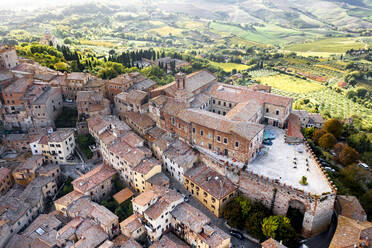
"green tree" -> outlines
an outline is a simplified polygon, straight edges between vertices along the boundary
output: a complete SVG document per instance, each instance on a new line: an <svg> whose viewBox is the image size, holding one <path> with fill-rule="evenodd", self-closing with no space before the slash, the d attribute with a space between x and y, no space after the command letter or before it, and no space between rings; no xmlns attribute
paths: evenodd
<svg viewBox="0 0 372 248"><path fill-rule="evenodd" d="M301 181L300 179L300 184L303 185L308 185L307 178L306 176L302 176Z"/></svg>
<svg viewBox="0 0 372 248"><path fill-rule="evenodd" d="M361 198L361 203L363 207L367 214L369 222L370 221L372 221L372 189L369 189Z"/></svg>
<svg viewBox="0 0 372 248"><path fill-rule="evenodd" d="M321 136L322 137L325 133L326 135L326 131L322 129L318 130L315 130L313 134L313 140L315 144L318 144L318 142Z"/></svg>
<svg viewBox="0 0 372 248"><path fill-rule="evenodd" d="M324 123L323 128L326 132L333 134L336 138L340 137L340 136L342 133L343 129L343 125L340 120L336 119L333 118L328 120Z"/></svg>
<svg viewBox="0 0 372 248"><path fill-rule="evenodd" d="M315 131L315 128L313 127L308 127L310 128L305 128L303 132L306 139L310 139L313 138L313 135Z"/></svg>
<svg viewBox="0 0 372 248"><path fill-rule="evenodd" d="M59 62L55 64L54 65L54 69L58 71L63 72L68 71L69 67L69 65L67 63L63 62Z"/></svg>
<svg viewBox="0 0 372 248"><path fill-rule="evenodd" d="M346 144L340 153L338 158L341 163L345 166L350 164L353 163L358 160L359 156L359 153L353 148L347 145Z"/></svg>
<svg viewBox="0 0 372 248"><path fill-rule="evenodd" d="M279 221L277 217L275 216L271 216L266 218L265 218L262 223L262 228L263 236L264 234L267 238L271 238L275 239L277 228L278 230L279 225Z"/></svg>
<svg viewBox="0 0 372 248"><path fill-rule="evenodd" d="M333 134L329 133L327 133L325 134L319 138L318 143L322 148L329 149L333 148L337 141Z"/></svg>

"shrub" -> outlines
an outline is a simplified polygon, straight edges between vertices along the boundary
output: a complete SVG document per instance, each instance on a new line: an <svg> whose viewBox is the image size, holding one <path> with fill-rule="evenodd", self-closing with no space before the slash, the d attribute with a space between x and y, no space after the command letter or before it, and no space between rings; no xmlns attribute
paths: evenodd
<svg viewBox="0 0 372 248"><path fill-rule="evenodd" d="M307 178L306 176L302 176L301 181L300 179L300 184L303 185L308 185Z"/></svg>

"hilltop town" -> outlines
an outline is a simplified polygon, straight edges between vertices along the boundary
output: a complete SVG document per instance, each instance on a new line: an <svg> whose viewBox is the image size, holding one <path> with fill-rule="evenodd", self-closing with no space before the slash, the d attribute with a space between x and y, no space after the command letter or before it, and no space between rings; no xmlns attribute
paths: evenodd
<svg viewBox="0 0 372 248"><path fill-rule="evenodd" d="M177 70L174 82L162 85L138 72L129 72L107 80L86 72L59 72L17 55L14 46L0 47L0 78L2 127L0 173L0 248L27 247L97 247L101 248L158 247L298 247L301 238L316 243L312 238L329 231L330 247L371 247L372 223L367 221L367 215L355 197L339 195L337 188L301 131L305 126L320 130L326 123L321 115L303 110L294 110L292 98L274 94L270 86L257 84L243 86L221 83L214 74L206 70L199 70L188 74L178 69L189 64L181 60L169 62L162 61L173 70ZM242 216L257 210L258 230L256 235L232 216L234 211ZM272 220L285 235L269 228ZM72 113L76 115L72 126L68 126Z"/></svg>

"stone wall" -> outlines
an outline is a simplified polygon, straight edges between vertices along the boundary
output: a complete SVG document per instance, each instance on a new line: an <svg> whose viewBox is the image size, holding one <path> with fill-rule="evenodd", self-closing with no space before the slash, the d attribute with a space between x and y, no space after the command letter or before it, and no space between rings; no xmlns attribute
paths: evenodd
<svg viewBox="0 0 372 248"><path fill-rule="evenodd" d="M259 201L272 210L274 214L286 215L289 207L290 202L297 201L303 204L305 208L304 218L302 226L302 234L307 237L313 236L327 230L330 223L333 210L336 193L332 192L321 196L313 195L281 183L271 179L248 172L241 172L239 184L241 192L253 201Z"/></svg>

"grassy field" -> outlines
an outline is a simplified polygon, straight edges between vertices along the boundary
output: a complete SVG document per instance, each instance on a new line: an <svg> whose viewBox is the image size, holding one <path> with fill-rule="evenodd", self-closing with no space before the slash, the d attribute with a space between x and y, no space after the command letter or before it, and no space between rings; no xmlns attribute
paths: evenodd
<svg viewBox="0 0 372 248"><path fill-rule="evenodd" d="M307 80L301 79L287 75L279 74L278 75L268 76L258 77L253 79L260 81L262 83L261 84L273 86L271 87L287 92L295 93L299 94L303 93L307 93L320 90L324 88L326 88L320 84L314 81Z"/></svg>
<svg viewBox="0 0 372 248"><path fill-rule="evenodd" d="M108 41L91 40L80 40L80 44L83 45L95 46L100 47L105 47L110 48L114 46L114 44Z"/></svg>
<svg viewBox="0 0 372 248"><path fill-rule="evenodd" d="M303 33L293 29L289 29L283 28L273 24L269 24L262 27L256 27L253 29L244 29L240 27L232 25L215 22L210 22L210 28L215 32L222 35L229 34L235 35L237 37L248 41L267 44L272 44L277 43L279 44L286 43L286 38L293 36L299 36Z"/></svg>
<svg viewBox="0 0 372 248"><path fill-rule="evenodd" d="M249 67L248 65L232 63L221 63L210 61L210 62L212 65L220 68L227 72L231 72L234 68L235 69L238 71L248 69Z"/></svg>
<svg viewBox="0 0 372 248"><path fill-rule="evenodd" d="M344 53L350 49L357 49L365 47L364 43L356 40L355 38L327 38L325 39L321 39L310 42L299 44L295 44L284 47L285 50L297 52L314 53L324 53L324 56L328 55L331 53Z"/></svg>
<svg viewBox="0 0 372 248"><path fill-rule="evenodd" d="M163 37L168 36L171 34L172 35L176 36L181 34L183 30L178 28L174 28L169 26L166 26L158 28L148 30L148 32L152 32L157 34Z"/></svg>

